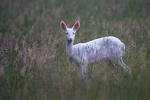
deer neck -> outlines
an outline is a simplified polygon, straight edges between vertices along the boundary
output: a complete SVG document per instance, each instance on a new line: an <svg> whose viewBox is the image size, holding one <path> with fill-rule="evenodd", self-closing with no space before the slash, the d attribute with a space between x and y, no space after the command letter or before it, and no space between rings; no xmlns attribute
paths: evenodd
<svg viewBox="0 0 150 100"><path fill-rule="evenodd" d="M67 56L72 56L72 53L73 41L71 42L66 41L66 50Z"/></svg>

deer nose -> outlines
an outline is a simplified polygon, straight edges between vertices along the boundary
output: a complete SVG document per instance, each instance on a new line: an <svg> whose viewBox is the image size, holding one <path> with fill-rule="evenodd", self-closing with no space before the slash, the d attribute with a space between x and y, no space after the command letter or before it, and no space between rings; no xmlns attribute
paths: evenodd
<svg viewBox="0 0 150 100"><path fill-rule="evenodd" d="M72 42L72 38L71 38L67 41Z"/></svg>

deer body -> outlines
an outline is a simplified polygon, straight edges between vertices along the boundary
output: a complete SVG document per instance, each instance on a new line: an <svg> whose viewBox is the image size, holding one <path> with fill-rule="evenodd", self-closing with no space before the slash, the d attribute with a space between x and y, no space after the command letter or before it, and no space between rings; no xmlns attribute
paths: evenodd
<svg viewBox="0 0 150 100"><path fill-rule="evenodd" d="M111 36L99 38L85 43L79 43L75 45L73 45L75 34L76 30L78 29L80 24L78 20L73 27L74 28L67 28L66 24L62 21L61 23L61 27L64 31L66 35L66 52L69 59L71 63L75 66L79 66L81 67L82 75L85 75L88 65L93 63L97 63L104 60L110 60L113 64L117 64L119 65L128 71L129 71L127 66L124 63L122 59L123 54L125 50L125 46L123 42L121 42L118 38Z"/></svg>

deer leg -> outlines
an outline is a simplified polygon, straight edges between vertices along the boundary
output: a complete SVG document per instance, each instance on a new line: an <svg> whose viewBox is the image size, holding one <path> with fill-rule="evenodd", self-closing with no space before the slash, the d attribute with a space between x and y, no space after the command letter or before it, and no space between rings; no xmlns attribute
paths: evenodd
<svg viewBox="0 0 150 100"><path fill-rule="evenodd" d="M110 59L109 62L112 66L113 69L116 69L115 63L114 65Z"/></svg>
<svg viewBox="0 0 150 100"><path fill-rule="evenodd" d="M85 65L81 65L81 68L82 76L85 76L87 71L87 66L89 65L83 64Z"/></svg>
<svg viewBox="0 0 150 100"><path fill-rule="evenodd" d="M124 62L123 63L122 57L118 60L118 64L128 72L130 73L131 71L130 70Z"/></svg>

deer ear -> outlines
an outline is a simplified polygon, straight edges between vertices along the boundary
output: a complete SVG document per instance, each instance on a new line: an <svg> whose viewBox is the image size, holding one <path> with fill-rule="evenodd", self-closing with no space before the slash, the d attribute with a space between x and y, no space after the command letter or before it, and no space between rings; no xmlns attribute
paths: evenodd
<svg viewBox="0 0 150 100"><path fill-rule="evenodd" d="M77 20L73 27L73 31L74 29L75 31L78 30L79 26L80 28L80 22L78 21Z"/></svg>
<svg viewBox="0 0 150 100"><path fill-rule="evenodd" d="M60 24L61 29L64 31L66 31L67 27L64 21L61 21Z"/></svg>

